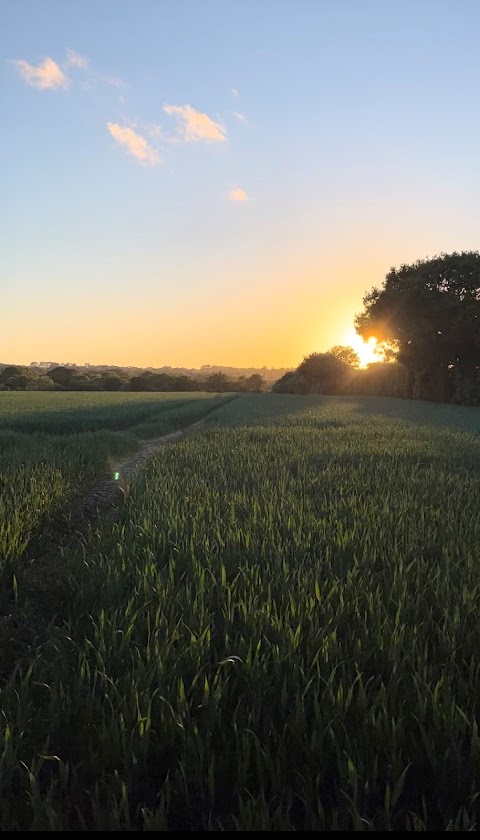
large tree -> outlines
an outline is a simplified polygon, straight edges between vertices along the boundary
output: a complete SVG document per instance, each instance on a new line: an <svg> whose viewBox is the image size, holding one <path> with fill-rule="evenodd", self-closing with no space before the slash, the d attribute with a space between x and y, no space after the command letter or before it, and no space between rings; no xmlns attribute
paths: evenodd
<svg viewBox="0 0 480 840"><path fill-rule="evenodd" d="M263 392L265 385L264 380L260 374L252 374L247 380L247 390L251 392Z"/></svg>
<svg viewBox="0 0 480 840"><path fill-rule="evenodd" d="M303 395L309 393L310 385L304 377L296 371L287 371L274 385L272 389L273 393L299 394Z"/></svg>
<svg viewBox="0 0 480 840"><path fill-rule="evenodd" d="M373 336L387 347L396 348L398 361L404 364L410 372L407 396L445 401L449 399L465 403L474 403L480 400L479 372L480 364L480 253L471 251L447 254L389 270L381 289L375 288L364 298L365 309L356 319L356 331L365 338Z"/></svg>
<svg viewBox="0 0 480 840"><path fill-rule="evenodd" d="M311 393L330 394L340 393L344 388L351 374L351 370L349 366L335 355L331 353L313 353L308 356L306 356L296 371L308 383L308 389Z"/></svg>
<svg viewBox="0 0 480 840"><path fill-rule="evenodd" d="M54 383L69 388L73 377L78 376L78 371L74 368L61 365L48 370L48 376L52 379Z"/></svg>
<svg viewBox="0 0 480 840"><path fill-rule="evenodd" d="M327 352L351 367L358 368L360 364L360 360L359 356L352 347L348 346L336 345Z"/></svg>
<svg viewBox="0 0 480 840"><path fill-rule="evenodd" d="M205 390L212 392L218 392L222 393L234 390L232 383L224 373L218 372L210 375L206 378L205 385Z"/></svg>

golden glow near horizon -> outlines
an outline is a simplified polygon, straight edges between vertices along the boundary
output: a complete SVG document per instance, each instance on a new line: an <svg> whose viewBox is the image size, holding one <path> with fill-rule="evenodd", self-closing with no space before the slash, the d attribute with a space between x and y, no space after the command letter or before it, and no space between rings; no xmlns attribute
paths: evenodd
<svg viewBox="0 0 480 840"><path fill-rule="evenodd" d="M470 29L474 33L480 2L439 4L452 7L424 37L411 40L411 16L396 11L409 3L349 3L353 6L382 6L376 38L371 40L371 14L346 15L340 2L256 3L254 29L249 3L189 3L202 11L185 16L184 3L148 2L148 26L134 3L119 3L99 16L92 2L81 16L69 12L76 4L48 2L10 2L12 38L3 64L2 91L6 108L18 116L3 134L5 169L2 185L5 206L0 339L0 364L28 364L33 361L118 366L199 368L203 365L295 369L306 355L349 343L358 352L363 366L383 358L352 329L372 288L381 288L389 269L437 254L478 248L477 186L470 162L478 156L477 123L469 102L477 93L477 74L464 72L464 20L456 6L475 6ZM459 89L457 122L473 121L473 131L439 133L436 121L425 119L425 85L415 83L422 67L431 67L431 102L443 102L445 86ZM410 60L400 77L395 62L383 62L385 50L395 49L407 39ZM461 59L444 62L443 33L453 29L452 54ZM321 108L311 106L318 94L318 79L329 77L329 87ZM328 21L329 37L319 50L318 35ZM233 32L241 48L228 48ZM181 50L171 32L181 32ZM292 37L301 20L302 38ZM385 79L377 85L379 62ZM344 70L331 74L332 62Z"/></svg>
<svg viewBox="0 0 480 840"><path fill-rule="evenodd" d="M378 352L376 347L377 343L377 339L371 336L367 342L363 340L361 336L358 335L353 327L352 327L345 336L343 341L341 343L345 346L351 346L357 354L360 360L360 367L363 368L367 367L370 363L382 361L382 355Z"/></svg>

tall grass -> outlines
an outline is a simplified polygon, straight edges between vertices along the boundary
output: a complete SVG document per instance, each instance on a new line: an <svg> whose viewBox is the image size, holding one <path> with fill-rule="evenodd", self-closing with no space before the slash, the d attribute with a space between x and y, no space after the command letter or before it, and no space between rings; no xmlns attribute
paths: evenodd
<svg viewBox="0 0 480 840"><path fill-rule="evenodd" d="M6 680L2 696L3 726L0 826L3 830L472 830L478 825L480 653L478 549L480 542L480 440L461 426L479 430L480 411L460 409L442 421L437 406L401 404L401 419L389 400L254 396L240 398L210 417L207 429L161 450L130 486L118 521L92 533L76 556L63 557L71 572L63 605L41 650Z"/></svg>
<svg viewBox="0 0 480 840"><path fill-rule="evenodd" d="M0 429L12 429L18 432L54 434L73 434L101 429L124 430L162 414L166 411L172 411L196 401L202 402L215 396L202 393L136 393L122 392L116 393L94 392L2 392L0 396Z"/></svg>
<svg viewBox="0 0 480 840"><path fill-rule="evenodd" d="M34 534L41 530L51 515L60 509L67 499L90 482L105 469L109 458L119 457L138 448L138 439L158 436L183 427L204 416L217 405L218 399L209 395L174 395L26 393L0 393L0 570L11 567L22 555Z"/></svg>

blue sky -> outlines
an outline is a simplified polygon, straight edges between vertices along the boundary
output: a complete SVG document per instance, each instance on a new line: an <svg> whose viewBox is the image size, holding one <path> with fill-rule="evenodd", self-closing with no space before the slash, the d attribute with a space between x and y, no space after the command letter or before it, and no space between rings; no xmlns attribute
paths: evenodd
<svg viewBox="0 0 480 840"><path fill-rule="evenodd" d="M345 341L365 291L381 281L389 266L446 251L480 247L479 0L118 0L17 0L2 5L1 90L4 118L0 141L3 185L1 271L4 314L0 339L0 361L62 360L151 365L249 364L295 366L305 353Z"/></svg>

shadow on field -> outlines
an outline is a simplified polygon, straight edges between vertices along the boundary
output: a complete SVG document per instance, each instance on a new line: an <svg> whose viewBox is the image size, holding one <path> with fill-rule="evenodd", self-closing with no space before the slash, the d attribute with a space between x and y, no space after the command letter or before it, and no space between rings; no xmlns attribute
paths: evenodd
<svg viewBox="0 0 480 840"><path fill-rule="evenodd" d="M188 397L182 397L165 400L160 396L158 400L142 400L129 403L68 408L19 413L11 417L0 418L0 430L6 429L18 432L62 435L107 429L115 431L123 431L146 421L155 419L160 414L164 416L193 401Z"/></svg>
<svg viewBox="0 0 480 840"><path fill-rule="evenodd" d="M480 437L480 408L416 400L406 400L389 397L366 397L352 397L336 398L343 401L355 400L357 412L362 415L374 415L424 426L430 426L443 427L453 432L466 432Z"/></svg>
<svg viewBox="0 0 480 840"><path fill-rule="evenodd" d="M266 421L281 425L284 421L291 422L298 415L303 415L308 423L308 411L315 411L316 417L310 418L318 428L331 428L358 422L367 417L384 417L394 420L422 426L443 427L452 432L465 432L480 437L480 407L466 407L448 404L388 397L379 397L363 395L344 396L340 395L295 395L265 394L256 396L250 395L251 414L229 419L228 426L260 425ZM342 416L338 421L334 418L336 406ZM329 414L328 418L322 419L322 413L319 409L324 410Z"/></svg>
<svg viewBox="0 0 480 840"><path fill-rule="evenodd" d="M389 397L378 397L363 395L346 396L338 395L293 395L268 393L255 395L242 395L240 399L244 407L242 411L228 412L222 414L221 423L230 427L256 426L269 423L274 425L291 424L298 418L319 428L329 428L358 423L369 417L385 417L392 420L425 426L445 427L453 432L465 432L480 436L480 408L411 400Z"/></svg>
<svg viewBox="0 0 480 840"><path fill-rule="evenodd" d="M344 418L338 420L331 416L323 417L319 409L328 409L330 416L332 408L339 398L331 396L311 395L292 395L265 393L259 394L240 395L238 398L240 402L240 409L236 408L232 414L226 409L218 420L214 420L208 425L235 428L255 427L265 425L272 426L295 425L296 419L319 428L329 428L345 426ZM356 406L352 401L351 407L352 417Z"/></svg>

